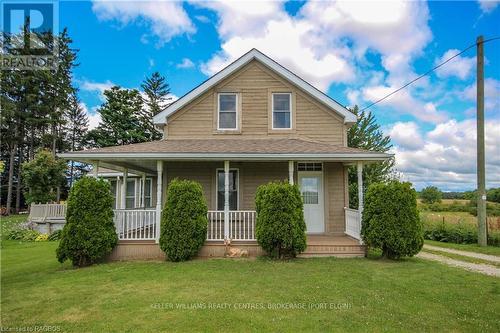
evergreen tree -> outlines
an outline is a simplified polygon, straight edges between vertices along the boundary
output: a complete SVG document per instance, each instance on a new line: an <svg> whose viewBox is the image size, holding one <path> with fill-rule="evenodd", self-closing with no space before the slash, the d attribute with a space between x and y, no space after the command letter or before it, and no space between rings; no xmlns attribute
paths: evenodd
<svg viewBox="0 0 500 333"><path fill-rule="evenodd" d="M164 76L161 76L159 72L154 72L151 76L147 78L141 85L145 95L144 101L145 103L144 117L145 121L148 125L148 129L151 134L152 140L161 140L162 134L155 129L152 120L153 116L163 111L167 106L172 97L167 96L170 94L170 88Z"/></svg>
<svg viewBox="0 0 500 333"><path fill-rule="evenodd" d="M85 145L85 138L88 127L88 118L75 93L71 96L70 103L70 107L65 114L65 142L67 146L66 148L72 151L84 149ZM75 172L79 175L81 175L83 171L83 165L77 164L71 160L69 170L69 187L71 187L74 179L75 179Z"/></svg>
<svg viewBox="0 0 500 333"><path fill-rule="evenodd" d="M102 147L120 145L150 141L151 139L150 134L144 123L142 107L142 99L138 90L132 89L123 89L118 86L114 86L103 93L107 101L97 110L101 116L101 122L98 127L88 132L87 139L90 145L94 147Z"/></svg>
<svg viewBox="0 0 500 333"><path fill-rule="evenodd" d="M389 136L385 136L377 123L374 115L370 112L359 112L357 105L350 111L358 116L358 121L348 131L348 146L350 147L363 149L380 152L387 152L392 146ZM384 181L389 179L394 163L394 159L392 158L383 162L366 165L363 168L364 189L368 188L370 184ZM357 172L355 167L351 167L348 172L349 186L349 203L351 208L357 208L358 203L357 182Z"/></svg>

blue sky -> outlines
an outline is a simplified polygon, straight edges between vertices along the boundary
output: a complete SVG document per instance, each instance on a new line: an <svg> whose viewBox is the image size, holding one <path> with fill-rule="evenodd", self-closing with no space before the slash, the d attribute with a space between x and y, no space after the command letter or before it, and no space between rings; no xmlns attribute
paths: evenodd
<svg viewBox="0 0 500 333"><path fill-rule="evenodd" d="M89 114L93 127L100 121L94 110L102 103L102 90L114 84L129 88L139 88L142 80L154 70L166 76L174 96L181 96L221 68L253 47L258 48L346 106L367 105L473 43L478 35L489 37L500 36L500 6L498 1L368 2L277 2L186 2L97 1L91 2L61 1L59 27L67 27L79 54L79 65L75 71L75 83L80 89L79 95ZM436 185L445 190L463 190L475 187L475 50L472 49L423 80L372 108L384 131L392 136L397 162L397 169L405 180L411 180L418 189L428 185ZM487 163L487 186L500 186L500 40L485 44Z"/></svg>

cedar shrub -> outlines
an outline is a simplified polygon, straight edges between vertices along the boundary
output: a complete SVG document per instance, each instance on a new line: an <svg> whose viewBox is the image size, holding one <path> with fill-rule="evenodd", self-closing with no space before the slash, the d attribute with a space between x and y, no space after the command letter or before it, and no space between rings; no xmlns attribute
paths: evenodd
<svg viewBox="0 0 500 333"><path fill-rule="evenodd" d="M206 237L208 223L207 214L207 205L204 198L202 187L198 182L187 180L183 180L173 179L168 187L166 204L162 216L161 222L160 247L166 254L168 259L172 261L184 261L196 256L205 241Z"/></svg>
<svg viewBox="0 0 500 333"><path fill-rule="evenodd" d="M384 257L394 259L417 254L421 249L423 245L423 226L420 220L417 208L417 195L415 191L408 182L391 181L387 183L379 183L370 185L367 191L364 209L362 219L362 228L361 233L363 241L370 247L381 249Z"/></svg>
<svg viewBox="0 0 500 333"><path fill-rule="evenodd" d="M257 217L256 226L256 237L259 244L271 257L280 259L294 257L305 250L306 246L306 226L304 218L302 198L299 189L297 185L292 185L287 182L272 182L258 187L255 200L256 204Z"/></svg>
<svg viewBox="0 0 500 333"><path fill-rule="evenodd" d="M83 177L74 184L70 191L67 203L66 223L61 233L61 240L56 252L59 261L71 260L74 266L81 267L90 265L99 261L109 254L117 243L117 236L113 220L113 199L109 183L106 180L89 177Z"/></svg>

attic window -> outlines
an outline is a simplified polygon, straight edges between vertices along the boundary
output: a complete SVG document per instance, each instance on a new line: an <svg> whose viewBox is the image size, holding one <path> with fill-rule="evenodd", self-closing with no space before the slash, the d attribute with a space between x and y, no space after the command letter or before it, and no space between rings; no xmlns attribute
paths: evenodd
<svg viewBox="0 0 500 333"><path fill-rule="evenodd" d="M273 125L273 129L291 129L291 93L272 93L272 107Z"/></svg>
<svg viewBox="0 0 500 333"><path fill-rule="evenodd" d="M237 105L238 105L236 93L219 93L218 96L218 130L237 130Z"/></svg>

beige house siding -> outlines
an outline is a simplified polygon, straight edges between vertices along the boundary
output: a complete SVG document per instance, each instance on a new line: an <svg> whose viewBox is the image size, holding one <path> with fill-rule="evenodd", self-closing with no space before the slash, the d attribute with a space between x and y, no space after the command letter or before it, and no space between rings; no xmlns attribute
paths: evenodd
<svg viewBox="0 0 500 333"><path fill-rule="evenodd" d="M255 210L255 196L258 186L273 181L288 181L288 162L231 162L230 169L239 169L239 210ZM325 233L342 235L345 227L344 218L344 205L346 201L344 188L345 176L344 167L341 163L325 162L323 167L324 171L325 224ZM165 175L164 182L165 182L163 198L166 198L166 190L168 185L174 178L196 180L202 185L204 194L209 210L216 210L216 170L223 167L223 162L166 162L164 167ZM295 180L297 179L297 172L294 172Z"/></svg>
<svg viewBox="0 0 500 333"><path fill-rule="evenodd" d="M220 138L225 136L230 137L236 135L254 138L265 137L271 135L275 137L294 137L307 138L339 145L345 145L345 135L346 128L341 117L318 102L314 101L310 96L283 79L266 67L254 60L196 99L168 118L164 131L165 137L172 138ZM217 96L218 92L233 92L238 94L240 108L239 113L239 129L235 131L217 131ZM271 92L292 92L292 121L294 125L292 130L272 130L271 103Z"/></svg>
<svg viewBox="0 0 500 333"><path fill-rule="evenodd" d="M326 233L343 234L345 230L344 205L345 201L344 180L344 166L340 163L333 163L325 162L324 165L325 191L325 196L327 199L325 203L325 210L327 210L325 214Z"/></svg>

